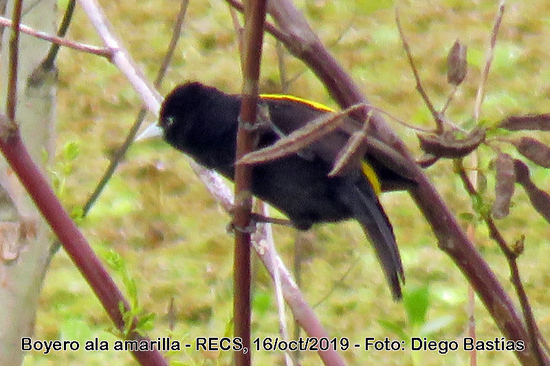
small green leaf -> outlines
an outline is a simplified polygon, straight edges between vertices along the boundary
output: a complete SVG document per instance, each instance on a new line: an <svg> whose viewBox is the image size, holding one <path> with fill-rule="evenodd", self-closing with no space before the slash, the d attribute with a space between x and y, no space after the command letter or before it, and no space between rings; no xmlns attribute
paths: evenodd
<svg viewBox="0 0 550 366"><path fill-rule="evenodd" d="M136 325L136 329L135 329L139 334L144 335L148 332L152 330L154 326L155 314L153 313L147 313L138 318L138 321Z"/></svg>
<svg viewBox="0 0 550 366"><path fill-rule="evenodd" d="M254 295L253 302L253 307L254 311L258 313L258 315L262 315L266 313L266 311L270 308L271 304L271 300L272 298L270 293L261 291L259 291Z"/></svg>
<svg viewBox="0 0 550 366"><path fill-rule="evenodd" d="M426 319L426 315L430 304L430 294L428 286L423 286L418 288L409 290L403 293L403 304L408 317L409 322L414 326L419 326L425 323Z"/></svg>
<svg viewBox="0 0 550 366"><path fill-rule="evenodd" d="M83 208L79 206L77 207L73 207L71 210L71 217L77 224L81 223L84 217L84 215Z"/></svg>
<svg viewBox="0 0 550 366"><path fill-rule="evenodd" d="M476 218L474 214L470 212L463 212L459 214L459 218L463 221L470 223L474 223L476 222Z"/></svg>
<svg viewBox="0 0 550 366"><path fill-rule="evenodd" d="M109 250L104 253L103 254L103 258L112 269L118 272L120 269L124 267L123 261L121 256L120 255L120 254L113 250Z"/></svg>

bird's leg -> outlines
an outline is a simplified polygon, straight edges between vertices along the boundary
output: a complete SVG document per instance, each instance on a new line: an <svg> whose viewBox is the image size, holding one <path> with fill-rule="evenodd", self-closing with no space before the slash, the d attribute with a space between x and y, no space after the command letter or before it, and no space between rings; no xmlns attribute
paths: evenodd
<svg viewBox="0 0 550 366"><path fill-rule="evenodd" d="M279 225L291 227L295 227L291 221L286 219L282 219L270 217L261 214L255 213L251 213L251 219L250 224L246 227L239 227L234 224L233 220L228 224L226 229L230 233L234 231L237 231L251 233L255 232L258 223L266 223ZM229 215L233 215L232 209Z"/></svg>
<svg viewBox="0 0 550 366"><path fill-rule="evenodd" d="M267 223L285 226L294 227L293 222L287 219L280 219L266 216L256 213L252 213L252 220L257 223Z"/></svg>

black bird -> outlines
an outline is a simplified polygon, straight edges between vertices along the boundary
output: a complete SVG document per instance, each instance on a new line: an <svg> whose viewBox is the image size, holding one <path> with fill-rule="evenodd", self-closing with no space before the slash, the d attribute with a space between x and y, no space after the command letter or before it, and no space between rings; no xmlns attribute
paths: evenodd
<svg viewBox="0 0 550 366"><path fill-rule="evenodd" d="M401 284L404 280L403 269L392 226L377 197L381 185L383 189L406 185L407 179L387 168L373 156L365 155L363 162L352 167L339 176L329 177L336 155L346 142L352 132L361 128L361 124L347 116L343 127L325 136L305 149L304 153L295 154L253 167L252 191L254 195L269 203L286 214L296 228L306 230L316 223L356 219L360 224L373 245L395 299L401 299ZM169 144L192 157L199 163L220 173L229 179L233 179L236 148L236 139L241 100L241 96L228 94L197 82L191 82L176 87L165 99L160 112L160 124L164 138ZM261 103L267 106L273 128L259 129L258 148L269 146L279 139L281 133L288 134L323 114L331 111L328 107L291 96L267 95L261 97Z"/></svg>

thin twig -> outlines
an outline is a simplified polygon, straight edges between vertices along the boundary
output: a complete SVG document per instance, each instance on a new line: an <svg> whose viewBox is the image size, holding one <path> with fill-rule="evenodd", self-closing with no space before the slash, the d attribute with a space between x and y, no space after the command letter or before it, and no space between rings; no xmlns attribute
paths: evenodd
<svg viewBox="0 0 550 366"><path fill-rule="evenodd" d="M19 28L21 32L35 37L41 39L64 46L75 50L89 53L93 54L110 59L112 51L106 48L88 45L77 42L64 39L57 36L50 35L43 32L37 31L32 28L22 24L21 23ZM0 16L0 25L7 27L12 28L14 23L10 20Z"/></svg>
<svg viewBox="0 0 550 366"><path fill-rule="evenodd" d="M165 56L162 61L161 66L154 81L154 87L160 88L174 54L177 45L180 38L183 27L183 23L185 19L189 3L189 0L183 0L181 4L180 9L177 16L172 36Z"/></svg>
<svg viewBox="0 0 550 366"><path fill-rule="evenodd" d="M486 62L484 70L476 98L476 101L474 111L474 121L478 124L481 111L481 106L483 101L487 79L493 57L495 44L496 44L496 37L502 18L504 8L501 2L492 32L490 45L487 51ZM474 310L475 304L475 299L471 285L469 288L469 328L470 336L475 339L476 334ZM474 366L477 365L477 353L474 348L470 353L470 365ZM459 169L459 173L465 185L467 185L468 178L462 166ZM478 174L478 169L475 169L475 173L473 174L474 182L468 187L475 190ZM442 111L444 113L459 85L455 85L448 101ZM468 226L468 233L472 233L472 237L474 230L473 225L471 222ZM475 165L479 166L479 159L477 159L477 155L475 155ZM534 341L537 345L538 349L538 341L536 339ZM506 250L509 247L504 243ZM467 192L472 196L473 192Z"/></svg>
<svg viewBox="0 0 550 366"><path fill-rule="evenodd" d="M76 3L76 0L69 0L65 13L58 32L57 37L64 38L68 30L71 21L73 16ZM56 58L60 48L60 45L56 43L53 43L46 57L42 63L42 65L46 70L53 68Z"/></svg>
<svg viewBox="0 0 550 366"><path fill-rule="evenodd" d="M134 140L139 129L146 115L147 109L141 108L134 123L120 148L116 152L99 182L92 193L88 198L83 208L83 217L86 216L100 195L121 162L130 146ZM189 0L183 0L179 12L177 16L172 35L168 48L154 82L154 87L159 88L166 74L166 72L171 61L179 39L181 34L182 27L188 7Z"/></svg>
<svg viewBox="0 0 550 366"><path fill-rule="evenodd" d="M234 7L233 7L228 4L229 9L232 20L233 25L237 38L238 42L238 46L240 59L244 59L243 36L244 29L241 24L237 14L237 12ZM241 67L242 69L243 65L241 62Z"/></svg>
<svg viewBox="0 0 550 366"><path fill-rule="evenodd" d="M455 84L457 85L453 85L453 87L449 94L449 95L446 102L440 112L441 115L444 116L451 103L453 100L460 85L461 84Z"/></svg>
<svg viewBox="0 0 550 366"><path fill-rule="evenodd" d="M19 43L20 27L22 7L22 0L15 0L12 18L15 25L12 29L9 45L9 69L7 95L7 106L6 104L7 116L10 121L15 121L17 98L18 61L19 53Z"/></svg>
<svg viewBox="0 0 550 366"><path fill-rule="evenodd" d="M286 51L282 43L277 40L276 43L276 50L278 63L279 77L281 84L281 89L282 93L288 93L289 88L290 84L288 78L287 70L286 65Z"/></svg>
<svg viewBox="0 0 550 366"><path fill-rule="evenodd" d="M279 331L282 337L285 341L289 341L288 332L286 324L285 306L282 282L282 274L279 267L276 262L276 258L271 257L274 270L273 283L279 320ZM259 224L258 231L261 237L266 238L273 238L272 225L266 224ZM269 210L266 204L260 201L256 201L256 208L260 211L262 215L267 216L269 215ZM289 350L285 350L285 362L287 366L291 366L294 364L293 355ZM276 252L274 240L267 240L266 245L270 252ZM254 234L252 238L253 240L255 235Z"/></svg>
<svg viewBox="0 0 550 366"><path fill-rule="evenodd" d="M478 122L481 112L481 108L485 95L485 90L488 78L488 76L492 63L494 56L494 51L497 37L505 10L505 6L504 1L501 1L499 5L498 11L496 15L494 24L491 35L490 45L487 51L486 58L485 66L479 88L476 97L475 105L474 110L474 120Z"/></svg>
<svg viewBox="0 0 550 366"><path fill-rule="evenodd" d="M467 306L468 322L468 334L476 343L477 337L476 328L475 307L476 303L475 291L472 286L468 286L468 302ZM470 356L470 366L477 366L477 350L474 348L469 352ZM473 233L474 231L473 227L468 227L468 234Z"/></svg>
<svg viewBox="0 0 550 366"><path fill-rule="evenodd" d="M293 264L293 272L296 284L298 288L302 288L302 273L303 264L305 260L305 245L304 245L306 241L305 237L305 233L296 230L294 237ZM301 328L297 319L293 312L294 322L294 331L293 333L294 339L299 339L301 335ZM301 356L301 351L297 349L294 353L294 358L299 361Z"/></svg>
<svg viewBox="0 0 550 366"><path fill-rule="evenodd" d="M355 260L341 277L333 281L330 290L312 305L312 308L316 308L322 304L332 295L339 285L343 284L345 279L350 275L352 271L359 262L360 258L359 257L355 259Z"/></svg>
<svg viewBox="0 0 550 366"><path fill-rule="evenodd" d="M158 92L148 83L146 78L129 55L127 51L111 30L110 24L104 14L95 0L78 0L78 2L87 15L90 21L103 41L106 47L112 51L111 62L117 66L119 70L123 73L141 98L148 110L157 115L160 109L160 103L162 98Z"/></svg>
<svg viewBox="0 0 550 366"><path fill-rule="evenodd" d="M395 18L402 43L408 59L409 64L412 70L416 83L416 89L421 95L425 103L433 117L436 123L436 128L437 132L442 132L444 129L444 122L440 113L437 111L435 109L422 85L420 77L415 65L410 48L401 25L398 8L396 8L395 14Z"/></svg>
<svg viewBox="0 0 550 366"><path fill-rule="evenodd" d="M476 305L475 298L475 292L471 284L468 287L468 302L467 306L468 320L468 332L469 336L475 340L477 339L476 326L475 309ZM475 228L474 223L470 222L467 227L466 231L469 238L472 243L475 243ZM478 169L474 169L474 170L471 174L471 179L472 187L478 186L479 182L479 173ZM469 353L470 357L470 366L477 366L477 351L474 347ZM476 151L472 156L475 166L479 166L479 161L478 156Z"/></svg>

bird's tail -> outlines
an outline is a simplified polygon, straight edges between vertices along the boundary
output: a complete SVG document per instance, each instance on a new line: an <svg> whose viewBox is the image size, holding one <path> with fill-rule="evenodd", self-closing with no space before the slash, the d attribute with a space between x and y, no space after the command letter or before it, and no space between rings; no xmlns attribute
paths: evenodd
<svg viewBox="0 0 550 366"><path fill-rule="evenodd" d="M349 186L345 190L346 196L351 192L350 196L344 198L351 209L354 216L359 222L375 249L376 254L382 266L394 299L398 300L402 298L401 287L401 282L404 283L405 279L401 260L393 231L392 226L371 186L363 176L356 179L350 179Z"/></svg>

